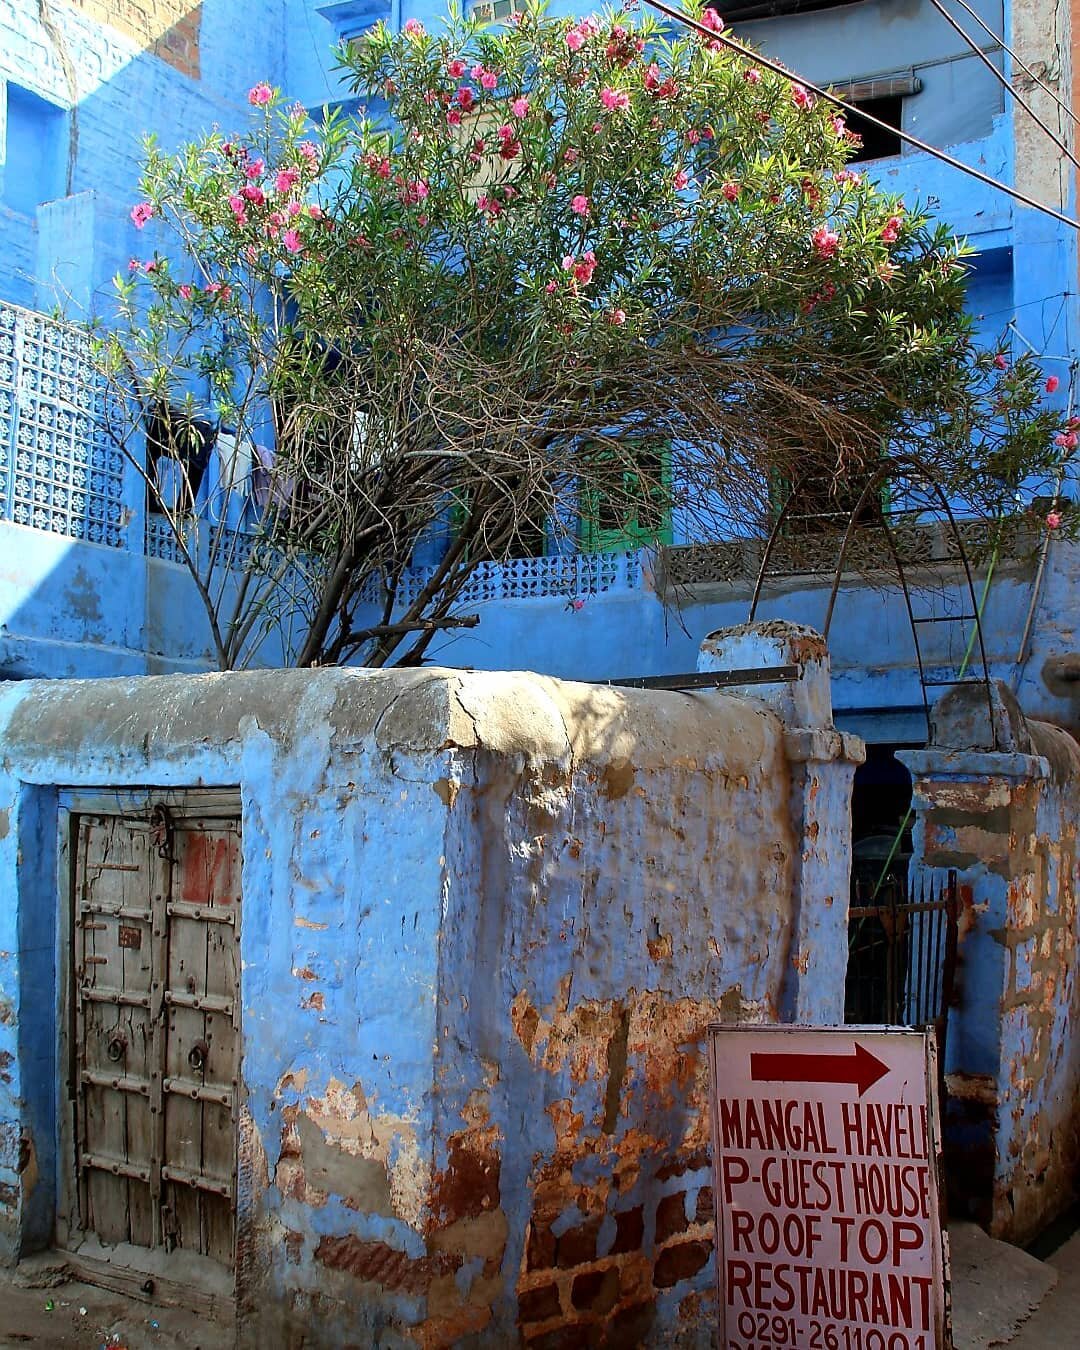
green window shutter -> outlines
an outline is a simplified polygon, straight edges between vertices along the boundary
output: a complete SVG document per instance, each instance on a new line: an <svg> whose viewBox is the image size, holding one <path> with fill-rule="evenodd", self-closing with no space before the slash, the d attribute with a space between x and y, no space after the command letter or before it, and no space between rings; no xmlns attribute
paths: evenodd
<svg viewBox="0 0 1080 1350"><path fill-rule="evenodd" d="M671 460L670 445L642 450L643 470L640 474L629 468L616 469L620 480L616 490L605 492L600 485L588 485L583 489L579 509L579 542L582 551L590 553L632 551L642 547L672 544L671 509Z"/></svg>

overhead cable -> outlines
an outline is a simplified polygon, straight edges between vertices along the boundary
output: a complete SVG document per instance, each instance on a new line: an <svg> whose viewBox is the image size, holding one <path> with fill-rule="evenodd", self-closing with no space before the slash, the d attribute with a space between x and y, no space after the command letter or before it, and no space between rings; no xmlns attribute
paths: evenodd
<svg viewBox="0 0 1080 1350"><path fill-rule="evenodd" d="M982 18L975 9L964 0L954 1L971 16L983 30L1037 86L1043 90L1075 124L1080 125L1080 120L1065 101L1060 98L1016 53Z"/></svg>
<svg viewBox="0 0 1080 1350"><path fill-rule="evenodd" d="M878 118L796 74L755 50L747 48L744 44L708 28L682 11L666 4L663 0L642 0L649 7L697 32L707 40L717 42L740 55L745 59L793 83L797 83L810 92L869 124L887 132L891 135L992 188L999 190L1020 203L1043 213L1080 232L1080 221L1040 202L1008 184L1002 182L945 152Z"/></svg>
<svg viewBox="0 0 1080 1350"><path fill-rule="evenodd" d="M1060 138L1058 134L1045 122L983 51L976 42L948 12L940 0L930 0L934 7L1015 100L1047 135L1062 153L1080 170L1080 162Z"/></svg>

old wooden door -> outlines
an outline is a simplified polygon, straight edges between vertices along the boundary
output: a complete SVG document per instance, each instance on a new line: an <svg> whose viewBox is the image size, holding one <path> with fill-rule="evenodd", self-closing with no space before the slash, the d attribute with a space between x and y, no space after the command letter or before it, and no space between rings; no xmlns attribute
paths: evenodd
<svg viewBox="0 0 1080 1350"><path fill-rule="evenodd" d="M234 1254L239 1021L240 828L238 818L199 813L195 797L188 806L153 805L132 814L72 813L74 1028L77 1154L80 1227L106 1243L184 1249L232 1267Z"/></svg>

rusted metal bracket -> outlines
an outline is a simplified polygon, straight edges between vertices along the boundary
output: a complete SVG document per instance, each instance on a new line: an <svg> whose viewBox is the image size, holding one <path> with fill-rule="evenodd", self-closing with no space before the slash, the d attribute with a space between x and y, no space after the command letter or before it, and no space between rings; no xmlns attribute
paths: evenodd
<svg viewBox="0 0 1080 1350"><path fill-rule="evenodd" d="M785 683L797 680L800 675L800 667L795 664L776 667L722 670L646 677L630 677L606 681L611 686L645 689L674 690L687 690Z"/></svg>
<svg viewBox="0 0 1080 1350"><path fill-rule="evenodd" d="M151 841L155 847L159 857L168 861L175 861L172 857L172 843L174 826L170 812L164 802L158 802L153 806L150 817Z"/></svg>

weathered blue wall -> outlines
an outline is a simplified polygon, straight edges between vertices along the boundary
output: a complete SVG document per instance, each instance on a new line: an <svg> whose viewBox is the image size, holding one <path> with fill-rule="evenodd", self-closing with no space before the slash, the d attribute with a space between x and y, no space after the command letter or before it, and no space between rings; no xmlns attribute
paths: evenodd
<svg viewBox="0 0 1080 1350"><path fill-rule="evenodd" d="M947 1133L956 1165L949 1170L954 1206L985 1223L995 1235L1023 1244L1070 1205L1080 1187L1080 1123L1075 1112L1080 1083L1080 1048L1074 1031L1080 1010L1077 827L1077 785L1080 780L1080 750L1073 738L1057 728L1025 719L1007 692L996 692L993 729L982 691L952 693L937 710L931 748L902 754L915 779L914 870L918 876L957 870L961 905L955 1005L949 1012L946 1049Z"/></svg>
<svg viewBox="0 0 1080 1350"><path fill-rule="evenodd" d="M68 939L56 868L58 788L239 786L243 828L242 969L243 1042L237 1290L243 1344L284 1344L295 1331L320 1348L412 1329L430 1344L508 1345L520 1330L614 1326L642 1345L707 1344L715 1319L704 1029L719 1017L835 1019L843 998L843 964L804 961L799 911L843 917L845 893L824 895L832 877L846 878L849 844L844 801L858 747L825 727L791 726L756 700L607 690L526 676L326 671L6 685L0 689L0 1236L5 1260L47 1242L55 1215L75 1204L59 1146L68 1088L57 1080L68 1014L59 976ZM796 833L823 812L831 819L808 855ZM819 734L825 753L805 753Z"/></svg>

